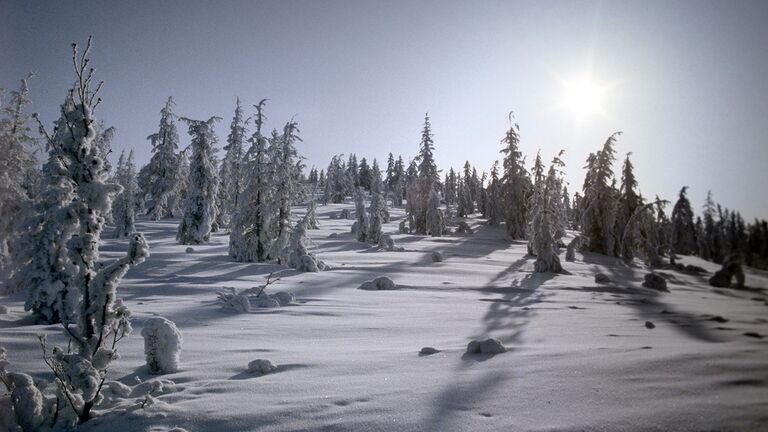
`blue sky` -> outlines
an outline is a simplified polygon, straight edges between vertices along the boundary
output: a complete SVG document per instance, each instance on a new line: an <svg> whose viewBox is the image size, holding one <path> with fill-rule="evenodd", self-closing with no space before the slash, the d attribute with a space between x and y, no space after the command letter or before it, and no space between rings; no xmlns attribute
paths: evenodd
<svg viewBox="0 0 768 432"><path fill-rule="evenodd" d="M698 212L709 188L719 203L741 210L746 217L768 217L768 143L768 2L482 1L341 1L209 2L187 1L132 2L0 1L0 87L11 88L30 70L37 75L31 82L34 109L50 125L72 79L69 44L94 36L92 61L105 85L97 116L118 129L113 149L135 148L140 164L150 159L148 135L156 131L163 101L172 94L180 115L195 118L224 117L218 128L220 140L225 140L237 95L249 106L266 97L269 127L280 127L295 114L305 142L298 147L310 166L325 167L333 153L354 153L384 162L389 151L409 158L417 153L424 112L430 112L439 168L460 167L466 159L486 171L497 157L511 109L521 126L522 148L531 164L538 149L547 161L561 148L566 148L567 177L572 193L581 188L584 160L615 130L625 131L616 148L620 157L631 151L642 194L673 199L682 185L690 186L690 199ZM596 84L610 86L602 101L603 112L577 119L573 112L557 108L563 98L561 79L573 80L589 69Z"/></svg>

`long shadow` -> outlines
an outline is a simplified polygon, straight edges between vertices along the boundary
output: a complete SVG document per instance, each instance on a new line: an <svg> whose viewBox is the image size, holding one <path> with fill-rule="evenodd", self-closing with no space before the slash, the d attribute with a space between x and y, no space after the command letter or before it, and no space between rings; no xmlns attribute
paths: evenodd
<svg viewBox="0 0 768 432"><path fill-rule="evenodd" d="M476 227L474 234L470 234L463 237L458 243L443 250L443 253L453 256L472 258L477 258L486 256L496 251L509 248L511 244L515 244L515 242L510 243L510 240L503 228L499 226L494 227L487 225L480 225Z"/></svg>
<svg viewBox="0 0 768 432"><path fill-rule="evenodd" d="M609 293L622 296L624 300L620 302L622 306L631 308L643 320L661 319L674 324L674 328L685 336L699 341L710 342L723 342L724 340L713 333L707 327L703 325L701 316L678 310L674 307L663 301L664 294L655 290L644 288L627 288L619 287L613 284L600 287L562 288L563 289L575 290L599 293ZM642 281L638 269L621 264L616 264L608 257L592 254L584 253L584 262L599 266L601 271L607 272L612 281L619 280L625 282L630 281L638 283ZM659 272L660 275L669 277L667 273Z"/></svg>
<svg viewBox="0 0 768 432"><path fill-rule="evenodd" d="M525 327L530 323L535 311L531 306L544 300L545 294L538 288L556 275L545 273L534 273L513 281L511 286L504 288L490 285L485 288L493 292L503 291L502 299L487 299L492 302L482 320L483 329L471 339L478 339L496 337L506 344L514 344L519 343ZM429 425L429 430L444 430L453 410L472 404L476 404L490 397L492 389L499 386L509 379L509 373L490 372L471 382L461 382L462 374L454 374L457 378L455 382L449 385L436 396L430 417L423 424ZM474 365L493 359L492 355L470 355L464 354L456 368L458 372ZM522 258L502 273L509 273L519 270L526 260Z"/></svg>

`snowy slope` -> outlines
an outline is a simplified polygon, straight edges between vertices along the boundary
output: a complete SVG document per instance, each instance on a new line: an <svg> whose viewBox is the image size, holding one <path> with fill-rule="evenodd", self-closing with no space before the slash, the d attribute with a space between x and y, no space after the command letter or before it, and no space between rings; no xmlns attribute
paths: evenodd
<svg viewBox="0 0 768 432"><path fill-rule="evenodd" d="M578 255L575 263L562 262L569 275L533 274L533 258L527 257L525 243L506 240L503 230L470 220L476 234L434 238L396 234L392 236L405 252L383 252L355 241L349 230L353 220L332 220L329 215L351 204L319 206L320 230L308 231L317 252L334 270L321 273L281 272L282 279L267 290L293 292L298 304L237 314L222 310L214 300L223 287L247 288L261 283L269 272L283 269L275 265L234 262L227 257L228 237L220 233L190 254L174 238L178 221L139 221L137 225L150 242L151 258L130 270L119 291L133 313L134 334L119 345L120 356L109 378L135 387L129 399L120 403L118 411L94 420L81 429L89 431L167 431L177 426L189 431L322 430L326 431L609 430L768 430L768 340L744 335L749 332L768 336L768 273L748 270L748 291L711 288L704 278L664 270L671 293L659 293L640 287L645 271L598 255ZM11 312L0 316L0 345L7 346L13 367L49 378L34 334L46 332L53 341L60 341L60 327L35 325L23 311L23 295L0 298ZM143 361L142 322L156 314L174 321L184 335L180 372L159 377L149 375ZM487 337L499 338L509 350L496 356L464 354L468 341ZM385 274L401 287L393 291L358 291L361 283ZM261 357L277 365L277 371L261 376L247 373L247 363ZM125 240L105 240L102 257L115 257L125 249ZM151 385L138 381L169 380L153 392L155 402L139 407ZM385 232L395 233L403 211L395 209ZM596 271L607 273L613 282L601 285L593 282ZM683 260L715 271L717 266L692 257ZM427 345L442 351L425 357L417 351ZM432 263L431 251L442 251L445 262Z"/></svg>

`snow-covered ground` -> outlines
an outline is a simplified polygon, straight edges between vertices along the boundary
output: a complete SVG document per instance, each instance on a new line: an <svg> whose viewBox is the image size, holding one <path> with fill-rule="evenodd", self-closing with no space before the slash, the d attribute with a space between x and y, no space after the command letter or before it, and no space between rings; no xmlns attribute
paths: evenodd
<svg viewBox="0 0 768 432"><path fill-rule="evenodd" d="M747 290L715 289L705 279L668 270L659 272L668 280L670 293L661 293L640 287L645 271L602 256L577 254L577 262L563 262L567 275L535 274L524 242L509 242L502 230L469 220L476 233L437 238L392 234L402 252L384 252L357 242L349 231L353 220L332 220L328 216L351 204L318 206L320 229L309 231L316 253L334 269L320 274L282 270L280 281L266 290L293 292L297 304L236 314L217 305L215 295L225 287L248 288L262 283L269 272L284 269L277 265L235 262L228 257L228 235L216 234L209 245L195 246L192 254L174 240L178 221L139 221L137 227L149 240L151 258L129 271L119 291L133 313L133 334L119 344L120 359L114 363L109 378L135 388L116 412L91 420L82 431L171 431L175 426L190 431L320 430L329 431L630 430L768 430L768 273L747 269ZM0 316L0 344L8 348L12 368L49 378L35 334L46 332L52 342L62 341L60 326L35 325L23 309L23 294L0 298L11 312ZM142 323L156 315L173 320L184 335L179 372L160 376L150 375L144 363ZM496 337L508 348L499 355L464 354L468 341ZM400 289L389 291L358 290L359 285L378 276L389 276ZM265 376L248 372L249 361L268 359L278 368ZM104 240L102 258L118 257L125 248L125 240ZM384 232L395 233L403 212L395 208ZM682 260L715 271L718 266L692 257ZM609 284L595 284L594 275L598 270L613 279ZM140 408L155 380L162 380L152 393L154 399ZM418 354L427 345L441 351L431 355ZM444 262L432 262L432 251L442 252Z"/></svg>

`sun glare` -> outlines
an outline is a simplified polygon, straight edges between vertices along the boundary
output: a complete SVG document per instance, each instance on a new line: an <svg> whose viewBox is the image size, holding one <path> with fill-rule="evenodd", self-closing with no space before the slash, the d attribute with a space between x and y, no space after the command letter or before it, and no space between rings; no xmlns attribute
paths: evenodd
<svg viewBox="0 0 768 432"><path fill-rule="evenodd" d="M574 79L560 79L562 87L562 96L559 104L559 108L570 112L578 122L597 115L604 116L606 115L604 108L605 97L608 86L602 85L589 75L585 75Z"/></svg>

